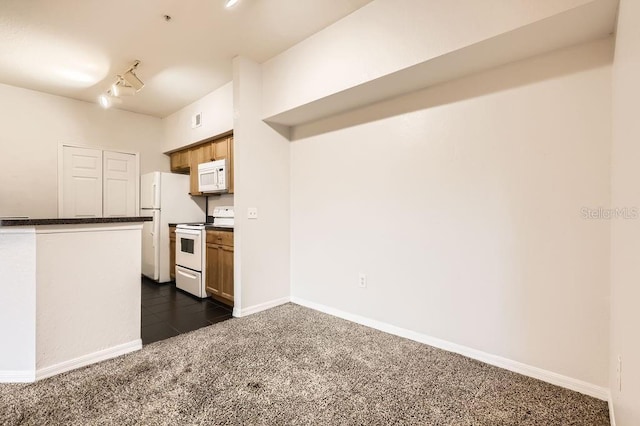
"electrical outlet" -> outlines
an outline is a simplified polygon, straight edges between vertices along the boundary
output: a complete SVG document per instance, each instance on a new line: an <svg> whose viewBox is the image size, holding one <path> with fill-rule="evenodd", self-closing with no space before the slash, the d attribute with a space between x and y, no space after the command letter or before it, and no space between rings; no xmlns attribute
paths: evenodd
<svg viewBox="0 0 640 426"><path fill-rule="evenodd" d="M622 356L618 355L617 360L616 373L617 385L618 391L621 391L622 389L621 375L622 371L622 362L621 357Z"/></svg>
<svg viewBox="0 0 640 426"><path fill-rule="evenodd" d="M366 274L363 273L359 273L359 279L358 284L360 288L366 288L367 284Z"/></svg>
<svg viewBox="0 0 640 426"><path fill-rule="evenodd" d="M247 213L248 220L249 219L258 219L258 209L254 207L252 208L248 208Z"/></svg>

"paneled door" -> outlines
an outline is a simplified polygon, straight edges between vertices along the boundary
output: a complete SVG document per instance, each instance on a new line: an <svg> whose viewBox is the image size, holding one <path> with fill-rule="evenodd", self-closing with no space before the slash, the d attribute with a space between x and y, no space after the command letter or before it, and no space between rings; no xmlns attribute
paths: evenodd
<svg viewBox="0 0 640 426"><path fill-rule="evenodd" d="M71 218L76 217L101 217L138 216L138 160L135 154L115 152L98 149L69 146L64 145L62 149L60 172L62 177L59 183L62 187L59 191L59 216Z"/></svg>
<svg viewBox="0 0 640 426"><path fill-rule="evenodd" d="M106 217L138 216L138 211L136 205L136 181L137 183L136 157L134 154L130 154L115 152L103 151L103 216Z"/></svg>
<svg viewBox="0 0 640 426"><path fill-rule="evenodd" d="M103 167L103 150L63 146L63 164L61 200L61 217L69 218L76 217L102 217Z"/></svg>

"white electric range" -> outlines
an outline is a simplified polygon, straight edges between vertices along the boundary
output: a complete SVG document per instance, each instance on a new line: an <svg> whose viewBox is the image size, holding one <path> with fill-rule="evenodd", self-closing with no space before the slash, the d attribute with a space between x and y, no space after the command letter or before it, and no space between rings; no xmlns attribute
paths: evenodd
<svg viewBox="0 0 640 426"><path fill-rule="evenodd" d="M178 224L176 227L176 287L192 294L200 298L204 298L208 297L206 290L206 230L208 226L227 228L233 228L234 224L234 210L232 206L223 206L214 208L213 215L213 222L207 224L203 223L197 224Z"/></svg>

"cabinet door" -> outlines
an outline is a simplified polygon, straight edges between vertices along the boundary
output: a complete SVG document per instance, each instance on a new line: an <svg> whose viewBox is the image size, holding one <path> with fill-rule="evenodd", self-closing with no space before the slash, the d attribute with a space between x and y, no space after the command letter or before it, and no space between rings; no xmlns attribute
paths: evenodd
<svg viewBox="0 0 640 426"><path fill-rule="evenodd" d="M198 178L198 165L207 162L212 161L213 157L213 149L211 144L207 143L193 148L190 151L190 160L191 164L190 169L190 195L201 195L203 194L199 191Z"/></svg>
<svg viewBox="0 0 640 426"><path fill-rule="evenodd" d="M200 164L200 158L202 154L200 147L190 149L190 195L203 195L199 190L198 179L198 164Z"/></svg>
<svg viewBox="0 0 640 426"><path fill-rule="evenodd" d="M202 195L202 194L199 190L198 180L197 163L196 165L192 164L190 172L190 190L189 194L193 196Z"/></svg>
<svg viewBox="0 0 640 426"><path fill-rule="evenodd" d="M229 172L229 177L228 192L232 194L234 193L234 176L233 153L233 135L216 141L212 143L213 151L213 156L215 160L227 159L227 165Z"/></svg>
<svg viewBox="0 0 640 426"><path fill-rule="evenodd" d="M171 171L181 173L188 172L190 169L190 151L187 149L175 152L170 154Z"/></svg>
<svg viewBox="0 0 640 426"><path fill-rule="evenodd" d="M219 160L224 159L229 157L229 138L225 138L212 143L213 149L213 156L215 160Z"/></svg>
<svg viewBox="0 0 640 426"><path fill-rule="evenodd" d="M220 281L220 265L219 246L212 244L207 244L206 253L206 291L216 296L221 296Z"/></svg>
<svg viewBox="0 0 640 426"><path fill-rule="evenodd" d="M219 251L219 265L221 269L220 286L220 296L232 302L234 299L234 251L233 247L225 246L220 246Z"/></svg>
<svg viewBox="0 0 640 426"><path fill-rule="evenodd" d="M180 158L179 152L175 152L168 155L170 155L170 170L173 172L178 172L180 171L179 164L180 161L179 156Z"/></svg>

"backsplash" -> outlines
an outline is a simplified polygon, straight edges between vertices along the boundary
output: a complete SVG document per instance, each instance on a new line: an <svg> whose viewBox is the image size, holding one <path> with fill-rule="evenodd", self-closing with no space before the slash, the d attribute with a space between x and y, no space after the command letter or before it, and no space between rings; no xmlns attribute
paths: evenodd
<svg viewBox="0 0 640 426"><path fill-rule="evenodd" d="M214 195L208 197L208 209L210 215L213 210L213 208L219 206L234 206L234 194L222 194L218 196L212 196Z"/></svg>

